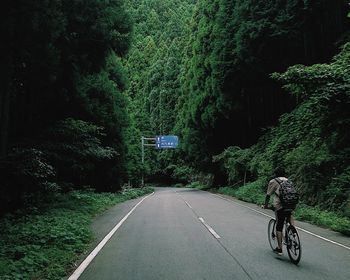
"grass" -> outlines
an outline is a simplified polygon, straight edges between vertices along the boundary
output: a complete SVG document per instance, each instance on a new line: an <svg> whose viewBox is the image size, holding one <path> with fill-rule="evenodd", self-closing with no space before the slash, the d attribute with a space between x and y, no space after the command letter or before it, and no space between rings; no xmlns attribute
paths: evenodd
<svg viewBox="0 0 350 280"><path fill-rule="evenodd" d="M264 203L265 199L265 195L262 190L262 182L258 181L254 181L256 182L249 183L245 185L238 188L224 187L215 190L216 192L227 195L232 196L244 201L261 205Z"/></svg>
<svg viewBox="0 0 350 280"><path fill-rule="evenodd" d="M337 213L329 211L321 210L320 208L308 206L304 204L299 204L294 214L297 219L301 221L306 221L316 225L331 229L335 231L340 232L345 235L350 236L350 219L346 217L342 216ZM262 182L258 180L259 181L252 182L238 188L223 187L216 189L211 189L212 193L213 192L219 193L235 197L241 200L260 205L264 204L265 199L265 195L263 191L263 186Z"/></svg>
<svg viewBox="0 0 350 280"><path fill-rule="evenodd" d="M41 279L60 279L65 276L73 263L77 260L79 255L85 251L88 247L93 238L90 228L90 224L94 216L116 204L151 192L152 188L145 188L143 189L129 189L117 194L111 193L95 193L91 191L74 191L67 194L57 194L51 197L50 200L39 208L33 207L29 210L21 211L14 214L8 214L0 220L0 279L4 280Z"/></svg>
<svg viewBox="0 0 350 280"><path fill-rule="evenodd" d="M343 217L338 214L334 212L326 211L322 210L317 207L311 207L306 205L300 204L297 208L295 212L295 216L297 220L307 221L320 226L329 228L335 231L343 233L345 235L350 236L350 219Z"/></svg>

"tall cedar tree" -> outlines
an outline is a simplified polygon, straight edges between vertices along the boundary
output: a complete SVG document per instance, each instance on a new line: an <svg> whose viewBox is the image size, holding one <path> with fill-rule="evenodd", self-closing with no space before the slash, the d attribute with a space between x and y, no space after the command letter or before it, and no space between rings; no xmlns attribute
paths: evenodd
<svg viewBox="0 0 350 280"><path fill-rule="evenodd" d="M125 155L126 151L125 136L128 119L126 109L126 100L122 93L125 87L125 79L119 57L125 55L129 48L131 36L131 23L122 1L118 0L105 1L91 0L69 0L55 1L45 0L27 1L20 0L2 2L1 17L1 30L4 35L1 46L1 69L3 85L0 95L1 157L5 156L15 148L20 149L29 148L44 149L42 143L53 142L58 140L50 137L51 133L45 133L59 121L69 118L79 119L104 128L104 134L99 134L101 145L113 148L119 154L113 162L100 162L95 171L96 180L84 182L86 184L95 184L98 189L118 189L126 175ZM56 180L63 181L72 180L64 175ZM50 160L48 155L45 160Z"/></svg>
<svg viewBox="0 0 350 280"><path fill-rule="evenodd" d="M297 101L282 90L269 76L272 72L285 70L288 66L299 63L308 64L328 61L336 51L337 47L349 29L349 21L347 17L348 1L313 1L283 0L266 1L246 0L242 1L222 0L199 0L192 21L190 43L186 53L187 59L184 64L182 76L183 84L182 108L177 123L178 130L184 142L183 149L189 160L205 170L212 170L211 155L221 152L228 145L237 145L241 147L248 147L256 142L263 128L274 125L280 114L293 108Z"/></svg>

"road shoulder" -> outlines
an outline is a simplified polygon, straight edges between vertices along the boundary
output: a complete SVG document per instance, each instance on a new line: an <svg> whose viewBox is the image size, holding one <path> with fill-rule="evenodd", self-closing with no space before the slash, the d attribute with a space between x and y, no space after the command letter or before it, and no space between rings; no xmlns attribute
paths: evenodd
<svg viewBox="0 0 350 280"><path fill-rule="evenodd" d="M322 237L338 243L350 248L350 238L338 232L333 231L329 229L325 228L305 222L296 220L296 226L306 231ZM239 204L243 207L249 208L253 211L260 213L262 215L274 217L274 213L271 210L263 209L259 206L255 204L242 201L230 196L222 194L216 194L209 192L212 195L219 197L222 199L230 201L233 203Z"/></svg>

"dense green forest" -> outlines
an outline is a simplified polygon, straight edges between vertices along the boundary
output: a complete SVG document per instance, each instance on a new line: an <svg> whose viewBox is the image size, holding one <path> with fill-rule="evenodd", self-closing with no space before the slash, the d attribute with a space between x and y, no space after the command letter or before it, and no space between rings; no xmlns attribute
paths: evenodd
<svg viewBox="0 0 350 280"><path fill-rule="evenodd" d="M50 192L65 191L90 185L101 191L120 189L120 184L127 179L126 162L126 137L129 120L126 108L128 100L123 93L126 85L126 76L122 69L121 57L125 55L130 47L132 27L130 17L121 1L70 0L66 1L5 1L1 14L1 27L3 36L1 72L2 86L0 103L1 127L1 207L6 209L20 207L33 195Z"/></svg>
<svg viewBox="0 0 350 280"><path fill-rule="evenodd" d="M2 48L1 52L0 133L1 212L15 210L46 194L89 188L99 191L120 191L124 185L140 186L142 172L146 174L146 181L187 184L197 182L208 187L230 186L235 189L251 184L252 192L262 192L276 167L283 167L299 188L305 203L350 216L350 105L350 72L350 22L348 1L306 0L241 1L227 0L64 0L58 1L34 0L30 1L5 1L1 13ZM141 136L179 135L180 144L177 150L146 149L145 164L141 164Z"/></svg>
<svg viewBox="0 0 350 280"><path fill-rule="evenodd" d="M230 185L236 188L251 181L253 188L252 193L262 192L276 167L282 166L299 187L305 203L349 215L349 111L348 68L349 62L348 52L349 30L348 3L343 1L230 1L219 0L215 1L182 1L178 3L163 1L140 1L130 8L135 19L134 32L136 40L124 63L129 72L130 86L127 91L135 110L130 110L139 135L151 136L162 134L175 134L180 136L181 147L175 151L149 151L145 167L150 179L154 178L183 183L199 182L210 187ZM173 28L173 23L181 19L183 29ZM152 16L144 19L141 10ZM176 12L173 18L168 10Z"/></svg>

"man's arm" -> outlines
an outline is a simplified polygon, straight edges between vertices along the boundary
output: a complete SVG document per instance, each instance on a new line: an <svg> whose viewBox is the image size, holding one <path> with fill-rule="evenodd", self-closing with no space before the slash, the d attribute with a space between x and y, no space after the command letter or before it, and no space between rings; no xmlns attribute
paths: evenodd
<svg viewBox="0 0 350 280"><path fill-rule="evenodd" d="M270 195L267 194L265 198L264 208L267 209L268 208L268 204L270 199Z"/></svg>
<svg viewBox="0 0 350 280"><path fill-rule="evenodd" d="M263 208L267 209L268 207L269 202L271 195L274 191L273 186L273 180L270 180L267 188L267 194L266 192L265 202Z"/></svg>

